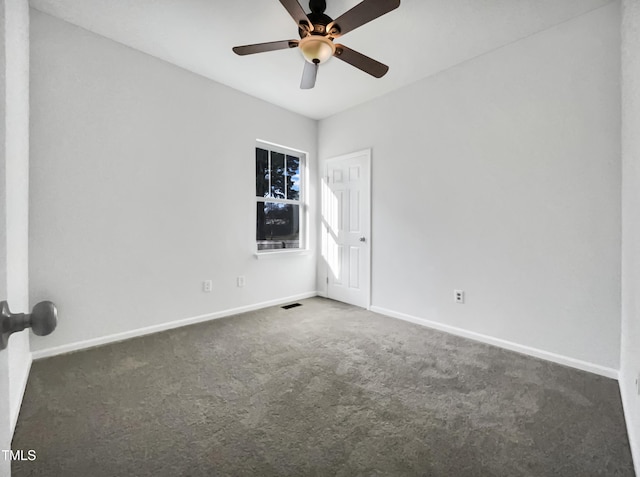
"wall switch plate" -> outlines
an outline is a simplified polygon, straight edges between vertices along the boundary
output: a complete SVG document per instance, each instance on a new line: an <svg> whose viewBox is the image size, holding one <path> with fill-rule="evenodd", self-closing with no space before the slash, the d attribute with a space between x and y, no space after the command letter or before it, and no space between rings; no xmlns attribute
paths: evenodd
<svg viewBox="0 0 640 477"><path fill-rule="evenodd" d="M463 304L464 302L464 291L462 290L454 290L454 302L459 304Z"/></svg>
<svg viewBox="0 0 640 477"><path fill-rule="evenodd" d="M245 277L243 276L238 276L237 279L237 286L240 287L244 287L245 285Z"/></svg>
<svg viewBox="0 0 640 477"><path fill-rule="evenodd" d="M206 293L212 292L213 287L212 280L204 280L202 284L202 288L203 292L208 292Z"/></svg>

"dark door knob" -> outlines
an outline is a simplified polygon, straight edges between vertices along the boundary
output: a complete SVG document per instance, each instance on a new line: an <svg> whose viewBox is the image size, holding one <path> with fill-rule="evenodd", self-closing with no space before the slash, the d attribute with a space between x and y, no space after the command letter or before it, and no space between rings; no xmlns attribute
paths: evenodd
<svg viewBox="0 0 640 477"><path fill-rule="evenodd" d="M30 316L30 325L33 332L39 336L45 336L53 332L57 325L57 310L54 304L50 301L42 301L35 305Z"/></svg>
<svg viewBox="0 0 640 477"><path fill-rule="evenodd" d="M11 334L18 332L30 327L36 335L43 336L47 335L54 331L57 325L57 310L54 304L50 301L42 301L35 305L31 314L17 313L11 313L5 300L0 303L0 350L6 348Z"/></svg>

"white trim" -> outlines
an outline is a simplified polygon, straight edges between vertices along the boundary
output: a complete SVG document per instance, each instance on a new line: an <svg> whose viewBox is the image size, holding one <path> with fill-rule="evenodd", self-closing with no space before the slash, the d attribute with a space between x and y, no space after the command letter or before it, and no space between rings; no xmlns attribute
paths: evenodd
<svg viewBox="0 0 640 477"><path fill-rule="evenodd" d="M257 258L255 259L274 258L284 256L293 256L310 255L314 252L308 249L275 249L272 251L263 251L257 252L253 255Z"/></svg>
<svg viewBox="0 0 640 477"><path fill-rule="evenodd" d="M376 306L372 306L370 311L391 317L417 324L454 335L477 341L556 363L589 372L609 378L618 380L619 376L619 371L615 369L606 367L592 363L554 353L482 334L421 318L390 310Z"/></svg>
<svg viewBox="0 0 640 477"><path fill-rule="evenodd" d="M10 435L13 439L13 437L19 416L22 403L26 389L33 359L33 354L29 352L29 358L26 371L23 375L22 383L21 381L20 386L20 398L17 404L16 409L11 410L14 411L12 417L11 422Z"/></svg>
<svg viewBox="0 0 640 477"><path fill-rule="evenodd" d="M165 323L91 339L35 351L32 352L33 359L36 360L87 349L168 330L194 324L213 320L260 309L317 296L317 292L314 291L292 296L268 301L188 318L181 319Z"/></svg>
<svg viewBox="0 0 640 477"><path fill-rule="evenodd" d="M631 381L627 379L625 375L621 375L621 379L619 380L620 388L620 392L625 419L627 433L634 466L636 475L640 476L640 432L638 428L633 426L633 423L630 421L629 416L631 412L632 403L627 400L627 396L637 397L635 389L628 389L628 383Z"/></svg>
<svg viewBox="0 0 640 477"><path fill-rule="evenodd" d="M269 196L262 197L256 196L256 202L260 202L265 203L267 202L272 203L286 204L302 206L303 205L303 201L299 199L287 199L268 197Z"/></svg>
<svg viewBox="0 0 640 477"><path fill-rule="evenodd" d="M259 139L256 139L257 146L265 149L269 149L275 152L281 153L286 155L290 155L303 154L308 158L308 152L298 149L263 140Z"/></svg>
<svg viewBox="0 0 640 477"><path fill-rule="evenodd" d="M326 159L325 162L337 160L346 160L356 158L366 154L371 158L372 152L372 147L367 148L349 153L331 157Z"/></svg>
<svg viewBox="0 0 640 477"><path fill-rule="evenodd" d="M310 157L309 153L305 151L259 139L256 139L256 143L253 149L255 154L256 148L261 148L269 151L269 166L271 163L271 152L275 152L296 157L300 155L300 182L301 186L298 199L282 199L271 197L263 197L255 196L256 203L275 203L295 205L299 206L299 235L300 243L302 247L297 250L307 250L310 242L310 226L309 195L308 191L309 187L309 174L308 172ZM255 236L256 218L254 214L253 228ZM255 253L259 253L257 250L256 242L254 241L254 247ZM271 177L269 180L269 192L271 188ZM256 178L254 173L254 185L255 187ZM254 163L254 172L255 170L255 161Z"/></svg>

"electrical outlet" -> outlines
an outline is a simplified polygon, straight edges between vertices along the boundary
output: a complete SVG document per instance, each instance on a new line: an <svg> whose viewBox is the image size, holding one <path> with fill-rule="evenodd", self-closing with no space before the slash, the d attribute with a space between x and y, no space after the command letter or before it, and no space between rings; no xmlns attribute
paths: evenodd
<svg viewBox="0 0 640 477"><path fill-rule="evenodd" d="M245 276L238 276L237 279L237 286L240 287L244 287L245 285Z"/></svg>
<svg viewBox="0 0 640 477"><path fill-rule="evenodd" d="M463 290L454 290L454 302L460 304L464 304L464 294L465 294Z"/></svg>
<svg viewBox="0 0 640 477"><path fill-rule="evenodd" d="M202 284L202 290L207 293L212 292L213 287L212 280L204 280Z"/></svg>

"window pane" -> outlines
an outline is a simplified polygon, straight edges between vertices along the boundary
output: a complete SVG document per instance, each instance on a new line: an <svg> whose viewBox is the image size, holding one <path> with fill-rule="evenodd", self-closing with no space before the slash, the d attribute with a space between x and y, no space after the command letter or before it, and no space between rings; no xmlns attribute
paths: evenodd
<svg viewBox="0 0 640 477"><path fill-rule="evenodd" d="M300 158L298 157L286 155L287 179L287 199L296 200L300 200Z"/></svg>
<svg viewBox="0 0 640 477"><path fill-rule="evenodd" d="M300 211L298 205L266 202L257 202L257 250L300 248Z"/></svg>
<svg viewBox="0 0 640 477"><path fill-rule="evenodd" d="M261 197L268 196L269 190L269 176L268 155L268 151L260 148L256 148L256 196Z"/></svg>
<svg viewBox="0 0 640 477"><path fill-rule="evenodd" d="M284 154L271 151L271 197L285 199L285 158Z"/></svg>

